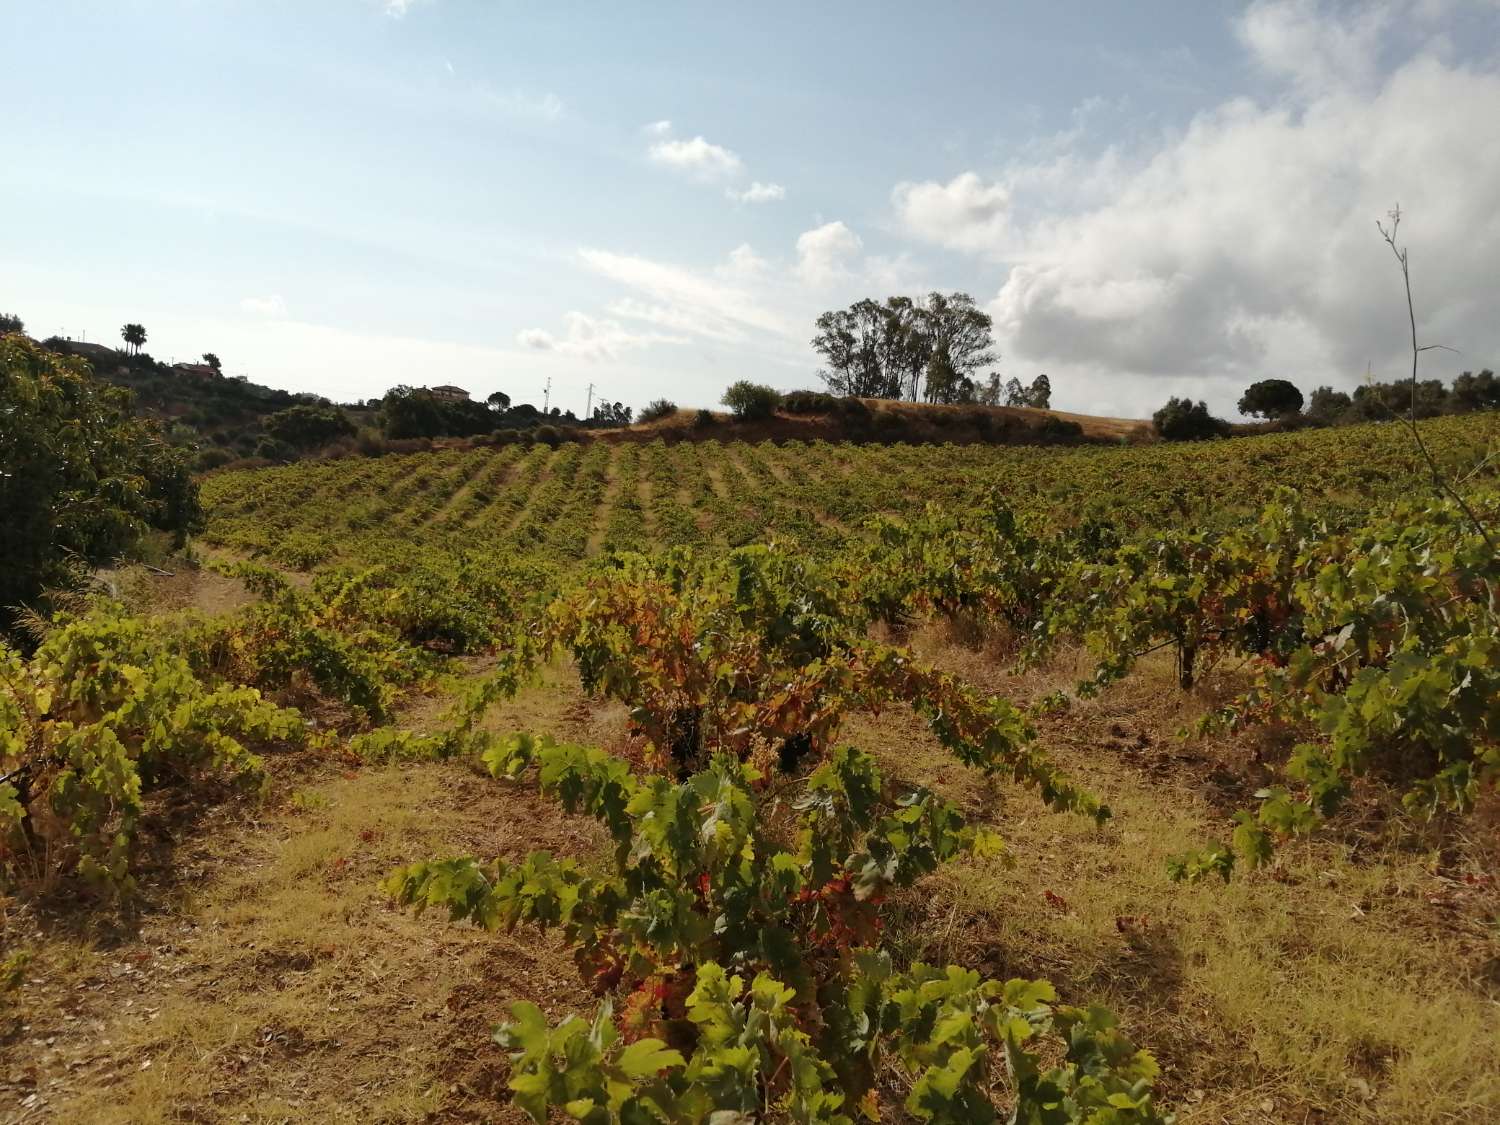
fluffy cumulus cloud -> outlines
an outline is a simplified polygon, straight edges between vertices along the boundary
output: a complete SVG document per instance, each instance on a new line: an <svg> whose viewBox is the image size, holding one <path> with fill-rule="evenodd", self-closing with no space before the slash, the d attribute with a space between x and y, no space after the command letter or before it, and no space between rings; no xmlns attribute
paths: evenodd
<svg viewBox="0 0 1500 1125"><path fill-rule="evenodd" d="M686 138L678 137L670 120L662 119L647 125L642 129L648 139L647 156L654 163L674 170L700 182L728 184L724 189L727 199L742 204L759 204L785 200L786 188L778 183L754 180L745 186L746 167L739 155L726 147L709 141L702 135Z"/></svg>
<svg viewBox="0 0 1500 1125"><path fill-rule="evenodd" d="M258 297L254 296L243 298L239 303L241 311L250 315L274 318L281 318L287 316L287 308L285 300L279 295L269 295Z"/></svg>
<svg viewBox="0 0 1500 1125"><path fill-rule="evenodd" d="M821 286L848 275L852 263L861 251L863 244L861 238L842 221L832 221L800 234L796 243L796 273L803 282L812 286Z"/></svg>
<svg viewBox="0 0 1500 1125"><path fill-rule="evenodd" d="M1004 246L1010 223L1011 189L1002 183L986 183L974 172L964 172L945 184L931 182L898 184L891 199L902 227L918 237L952 249L980 252L996 251Z"/></svg>
<svg viewBox="0 0 1500 1125"><path fill-rule="evenodd" d="M735 177L743 173L743 163L736 153L699 135L688 139L676 138L669 135L670 122L659 122L647 129L654 138L648 149L648 156L653 162L702 180L722 180Z"/></svg>
<svg viewBox="0 0 1500 1125"><path fill-rule="evenodd" d="M1300 0L1253 3L1237 27L1251 60L1281 84L1273 100L1236 99L1199 114L1183 131L1143 151L1087 157L1078 149L1002 170L988 181L967 173L947 183L904 184L895 191L896 214L910 233L931 243L1004 259L1011 267L990 307L1003 350L1015 366L1070 373L1104 405L1141 412L1171 392L1205 394L1226 409L1246 380L1276 374L1301 382L1352 385L1372 363L1378 376L1399 374L1405 328L1399 276L1373 225L1400 201L1424 336L1463 349L1465 359L1431 363L1432 374L1452 375L1447 367L1492 364L1500 350L1500 332L1492 313L1492 265L1500 250L1500 154L1493 107L1500 105L1500 74L1492 64L1456 63L1430 16L1432 1L1334 8ZM1062 172L1092 184L1086 198L1060 208L1037 190ZM1075 394L1069 405L1092 405Z"/></svg>

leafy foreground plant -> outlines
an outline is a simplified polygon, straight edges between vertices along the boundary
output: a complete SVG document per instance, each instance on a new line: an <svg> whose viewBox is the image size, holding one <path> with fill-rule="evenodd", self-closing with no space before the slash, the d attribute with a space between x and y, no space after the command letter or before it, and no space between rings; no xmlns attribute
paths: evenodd
<svg viewBox="0 0 1500 1125"><path fill-rule="evenodd" d="M993 833L969 825L953 805L924 790L902 791L885 780L869 755L846 746L813 773L800 794L764 787L759 771L723 753L687 781L632 776L625 761L595 749L553 743L522 734L491 748L484 758L493 775L530 777L571 812L594 816L614 841L613 871L596 874L571 861L536 852L519 864L458 859L415 864L392 875L386 886L403 904L440 908L491 930L523 923L560 928L583 975L598 992L628 991L619 1020L607 999L590 1023L571 1016L553 1029L535 1004L517 1002L494 1038L515 1052L511 1086L517 1103L540 1123L553 1107L586 1122L749 1122L762 1116L809 1122L849 1122L855 1114L877 1117L876 1087L883 1068L896 1067L911 1084L905 1107L924 1121L996 1121L1007 1078L1017 1122L1168 1122L1152 1102L1156 1063L1120 1031L1107 1011L1053 1005L1055 993L1046 981L989 981L960 966L896 968L879 946L883 898L958 856L994 854L1002 845Z"/></svg>
<svg viewBox="0 0 1500 1125"><path fill-rule="evenodd" d="M145 785L214 769L244 782L261 777L261 761L240 741L302 741L307 732L300 714L268 704L254 688L206 684L148 621L122 616L120 606L105 604L54 629L29 661L0 643L0 872L14 878L28 868L43 877L73 871L123 892L131 887L132 848Z"/></svg>

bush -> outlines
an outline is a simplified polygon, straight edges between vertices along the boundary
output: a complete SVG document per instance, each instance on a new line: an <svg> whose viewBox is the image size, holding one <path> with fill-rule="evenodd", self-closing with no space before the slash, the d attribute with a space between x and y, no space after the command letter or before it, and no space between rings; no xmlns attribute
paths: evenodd
<svg viewBox="0 0 1500 1125"><path fill-rule="evenodd" d="M207 471L222 467L235 460L234 454L229 450L221 448L211 448L200 453L197 460L197 467L199 471Z"/></svg>
<svg viewBox="0 0 1500 1125"><path fill-rule="evenodd" d="M700 408L697 412L694 421L695 428L701 429L710 427L717 424L717 417L709 410Z"/></svg>
<svg viewBox="0 0 1500 1125"><path fill-rule="evenodd" d="M1195 403L1190 399L1173 397L1161 408L1153 414L1153 424L1158 434L1166 441L1200 440L1224 436L1230 431L1228 423L1211 415L1205 403L1201 400Z"/></svg>
<svg viewBox="0 0 1500 1125"><path fill-rule="evenodd" d="M276 441L297 450L308 451L328 444L340 438L355 435L355 428L341 409L328 405L299 404L269 415L262 420L267 434Z"/></svg>
<svg viewBox="0 0 1500 1125"><path fill-rule="evenodd" d="M765 419L772 416L780 401L780 393L768 386L740 380L726 389L722 401L723 405L729 407L736 417L743 420Z"/></svg>
<svg viewBox="0 0 1500 1125"><path fill-rule="evenodd" d="M1046 415L1037 428L1038 437L1048 444L1060 444L1078 440L1083 437L1083 427L1077 422L1061 418L1055 415Z"/></svg>
<svg viewBox="0 0 1500 1125"><path fill-rule="evenodd" d="M806 390L797 390L784 395L781 402L782 409L788 413L796 415L819 415L832 414L840 411L841 405L844 400L825 392Z"/></svg>
<svg viewBox="0 0 1500 1125"><path fill-rule="evenodd" d="M547 445L555 449L563 440L562 432L556 427L551 425L541 425L532 430L530 435L533 441Z"/></svg>
<svg viewBox="0 0 1500 1125"><path fill-rule="evenodd" d="M68 584L79 561L96 564L132 550L149 528L173 532L179 541L203 523L197 488L189 472L191 452L167 446L156 424L132 416L130 393L94 380L82 360L48 352L22 335L0 337L0 417L5 423L0 447L0 513L4 513L6 545L0 569L0 631L9 626L11 609L33 602L45 586Z"/></svg>
<svg viewBox="0 0 1500 1125"><path fill-rule="evenodd" d="M638 413L637 421L641 423L651 423L675 415L679 409L676 403L664 398L659 398L651 402Z"/></svg>

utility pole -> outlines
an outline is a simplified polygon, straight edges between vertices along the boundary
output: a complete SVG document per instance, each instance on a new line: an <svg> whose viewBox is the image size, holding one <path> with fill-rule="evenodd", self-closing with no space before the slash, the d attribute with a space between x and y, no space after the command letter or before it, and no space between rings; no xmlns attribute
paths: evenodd
<svg viewBox="0 0 1500 1125"><path fill-rule="evenodd" d="M549 412L551 376L548 376L544 390L544 406L543 413L546 414Z"/></svg>
<svg viewBox="0 0 1500 1125"><path fill-rule="evenodd" d="M591 418L592 396L595 385L591 382L588 386L588 396L586 402L586 408L584 418L585 423Z"/></svg>

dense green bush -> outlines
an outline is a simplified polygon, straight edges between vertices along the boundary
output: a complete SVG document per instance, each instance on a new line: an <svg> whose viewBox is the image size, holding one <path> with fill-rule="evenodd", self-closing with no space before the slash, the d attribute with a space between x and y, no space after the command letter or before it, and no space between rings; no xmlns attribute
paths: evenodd
<svg viewBox="0 0 1500 1125"><path fill-rule="evenodd" d="M1153 424L1158 434L1164 439L1170 441L1200 440L1228 435L1229 429L1228 423L1211 415L1204 401L1194 402L1190 399L1173 397L1161 408L1153 414Z"/></svg>
<svg viewBox="0 0 1500 1125"><path fill-rule="evenodd" d="M279 442L300 452L320 448L340 438L355 436L355 427L341 410L331 405L300 404L267 416L263 422L267 435Z"/></svg>
<svg viewBox="0 0 1500 1125"><path fill-rule="evenodd" d="M747 420L769 418L780 403L780 396L776 389L741 379L726 389L722 401L723 405L728 406L737 418Z"/></svg>
<svg viewBox="0 0 1500 1125"><path fill-rule="evenodd" d="M797 390L783 396L781 404L783 410L790 414L801 415L819 415L832 414L839 411L842 399L829 393L809 390Z"/></svg>
<svg viewBox="0 0 1500 1125"><path fill-rule="evenodd" d="M190 452L166 445L156 424L133 417L130 394L92 379L84 362L49 352L21 335L0 337L0 513L0 629L11 627L13 608L33 603L44 587L69 581L77 561L98 564L128 552L149 528L175 532L179 541L203 522L197 488L189 473Z"/></svg>

